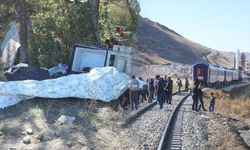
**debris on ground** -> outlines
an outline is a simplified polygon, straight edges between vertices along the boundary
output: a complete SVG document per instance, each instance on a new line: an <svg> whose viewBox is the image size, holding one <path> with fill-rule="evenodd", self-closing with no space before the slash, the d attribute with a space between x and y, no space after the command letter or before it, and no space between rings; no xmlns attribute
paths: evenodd
<svg viewBox="0 0 250 150"><path fill-rule="evenodd" d="M42 68L38 65L30 65L22 63L16 65L11 67L7 70L6 71L5 75L8 81L14 81L31 80L42 80L49 79L50 77L47 69L46 68Z"/></svg>
<svg viewBox="0 0 250 150"><path fill-rule="evenodd" d="M73 122L75 119L75 117L62 115L61 116L57 121L59 124L69 124L73 123Z"/></svg>
<svg viewBox="0 0 250 150"><path fill-rule="evenodd" d="M65 64L60 63L56 66L48 69L48 72L51 77L59 77L63 75L66 75L67 73L68 66Z"/></svg>
<svg viewBox="0 0 250 150"><path fill-rule="evenodd" d="M34 134L33 133L33 129L30 128L25 131L30 135Z"/></svg>
<svg viewBox="0 0 250 150"><path fill-rule="evenodd" d="M40 142L46 141L50 141L53 140L53 136L49 134L40 134L36 136L36 139L40 140Z"/></svg>
<svg viewBox="0 0 250 150"><path fill-rule="evenodd" d="M24 137L23 142L25 144L30 144L31 142L31 138L29 136L25 136L27 137Z"/></svg>

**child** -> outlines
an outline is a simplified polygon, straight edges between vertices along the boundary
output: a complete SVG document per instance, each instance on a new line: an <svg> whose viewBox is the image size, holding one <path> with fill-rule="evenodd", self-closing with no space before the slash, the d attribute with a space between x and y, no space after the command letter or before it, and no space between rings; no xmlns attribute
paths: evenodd
<svg viewBox="0 0 250 150"><path fill-rule="evenodd" d="M210 101L209 110L210 112L214 112L215 99L213 91L211 94Z"/></svg>

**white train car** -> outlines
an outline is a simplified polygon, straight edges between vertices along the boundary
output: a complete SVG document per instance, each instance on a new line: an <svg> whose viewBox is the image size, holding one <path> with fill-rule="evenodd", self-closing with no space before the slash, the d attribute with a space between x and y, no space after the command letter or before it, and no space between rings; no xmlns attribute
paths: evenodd
<svg viewBox="0 0 250 150"><path fill-rule="evenodd" d="M235 81L238 81L240 76L239 71L235 70L231 70L233 71L233 79L231 80Z"/></svg>
<svg viewBox="0 0 250 150"><path fill-rule="evenodd" d="M194 81L197 80L198 80L203 83L208 84L222 83L236 81L240 80L240 75L241 75L239 71L225 68L217 67L207 63L198 63L193 65L193 77Z"/></svg>
<svg viewBox="0 0 250 150"><path fill-rule="evenodd" d="M208 75L209 83L213 83L211 84L218 82L218 68L215 67L211 65L209 65L209 71Z"/></svg>
<svg viewBox="0 0 250 150"><path fill-rule="evenodd" d="M226 69L226 80L224 81L228 82L231 82L233 79L233 74L232 70L228 69Z"/></svg>
<svg viewBox="0 0 250 150"><path fill-rule="evenodd" d="M225 74L226 70L223 68L219 68L217 69L218 71L218 82L220 83L225 82Z"/></svg>

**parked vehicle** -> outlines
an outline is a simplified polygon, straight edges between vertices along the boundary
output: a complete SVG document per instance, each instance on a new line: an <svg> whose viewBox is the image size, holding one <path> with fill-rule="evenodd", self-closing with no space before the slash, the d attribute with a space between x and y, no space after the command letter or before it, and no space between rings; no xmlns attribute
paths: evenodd
<svg viewBox="0 0 250 150"><path fill-rule="evenodd" d="M208 85L210 84L225 83L229 83L231 82L240 80L240 72L237 70L229 69L211 65L212 64L204 63L197 63L193 65L193 80L198 80L203 83Z"/></svg>

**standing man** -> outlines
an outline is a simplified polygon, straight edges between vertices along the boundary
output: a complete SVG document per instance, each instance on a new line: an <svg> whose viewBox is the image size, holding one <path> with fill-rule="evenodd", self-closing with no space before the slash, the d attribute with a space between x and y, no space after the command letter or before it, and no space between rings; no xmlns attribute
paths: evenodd
<svg viewBox="0 0 250 150"><path fill-rule="evenodd" d="M193 101L192 110L194 110L198 111L198 106L199 92L199 82L197 81L195 81L194 86L194 88L192 88L192 97Z"/></svg>
<svg viewBox="0 0 250 150"><path fill-rule="evenodd" d="M161 76L157 76L158 81L156 86L156 90L155 93L157 97L157 100L160 106L160 109L163 109L163 101L164 87L164 79L162 78L159 77Z"/></svg>
<svg viewBox="0 0 250 150"><path fill-rule="evenodd" d="M139 102L138 98L139 82L136 80L135 75L132 75L132 79L130 83L130 100L132 108L133 111L134 107L136 108L134 109L138 109L138 104Z"/></svg>
<svg viewBox="0 0 250 150"><path fill-rule="evenodd" d="M141 102L142 104L143 100L143 80L140 76L137 81L139 82L139 86L138 95L138 103L139 105L140 95L142 97Z"/></svg>
<svg viewBox="0 0 250 150"><path fill-rule="evenodd" d="M156 97L157 93L156 95L156 89L160 76L161 75L156 75L154 79L154 85L153 83L154 89L154 98L157 99Z"/></svg>
<svg viewBox="0 0 250 150"><path fill-rule="evenodd" d="M148 102L151 103L152 103L152 101L154 97L154 79L152 78L150 78L148 84L148 93L149 91Z"/></svg>
<svg viewBox="0 0 250 150"><path fill-rule="evenodd" d="M168 79L166 74L164 77L164 90L163 103L167 102L167 92L166 87L168 83Z"/></svg>
<svg viewBox="0 0 250 150"><path fill-rule="evenodd" d="M203 97L202 85L200 82L198 89L198 98L200 102L198 109L199 111L202 106L203 111L207 111L206 110L204 106Z"/></svg>
<svg viewBox="0 0 250 150"><path fill-rule="evenodd" d="M182 82L180 78L178 76L177 82L176 80L178 87L178 92L180 96L181 92Z"/></svg>
<svg viewBox="0 0 250 150"><path fill-rule="evenodd" d="M167 96L167 103L170 104L171 104L172 96L173 84L173 80L172 82L171 77L168 77L168 81L165 87L166 92Z"/></svg>
<svg viewBox="0 0 250 150"><path fill-rule="evenodd" d="M189 88L189 82L188 78L186 78L185 83L185 91L188 92Z"/></svg>

